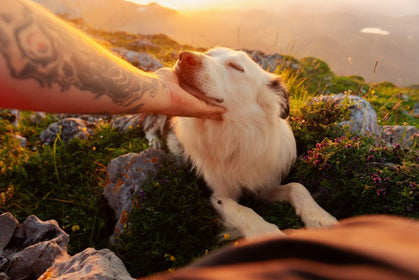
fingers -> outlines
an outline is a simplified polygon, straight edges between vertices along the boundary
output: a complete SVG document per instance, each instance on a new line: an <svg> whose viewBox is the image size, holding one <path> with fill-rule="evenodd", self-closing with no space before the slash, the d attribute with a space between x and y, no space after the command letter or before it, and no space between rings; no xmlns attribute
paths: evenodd
<svg viewBox="0 0 419 280"><path fill-rule="evenodd" d="M227 111L224 107L213 105L199 99L185 91L177 84L172 86L172 88L170 92L171 106L170 110L173 115L184 116L188 116L192 117L213 119L218 120L222 120L222 115Z"/></svg>
<svg viewBox="0 0 419 280"><path fill-rule="evenodd" d="M184 90L179 86L178 77L172 69L168 68L161 68L155 72L161 80L165 83L168 88L170 93L170 97L168 106L161 113L168 115L179 116L184 116L202 118L217 120L223 120L222 116L227 110L223 107L219 106L210 104L204 101L197 98L191 94Z"/></svg>

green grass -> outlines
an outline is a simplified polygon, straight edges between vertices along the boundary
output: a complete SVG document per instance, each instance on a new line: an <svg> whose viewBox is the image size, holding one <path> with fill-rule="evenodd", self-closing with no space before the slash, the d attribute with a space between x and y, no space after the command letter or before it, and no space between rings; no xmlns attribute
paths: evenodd
<svg viewBox="0 0 419 280"><path fill-rule="evenodd" d="M408 88L397 88L388 83L380 83L372 86L374 87L369 97L370 102L378 115L379 125L401 125L408 124L419 128L419 118L413 115L413 106L419 102L419 90Z"/></svg>
<svg viewBox="0 0 419 280"><path fill-rule="evenodd" d="M123 154L144 150L147 146L141 132L134 130L130 133L123 135L110 127L110 124L103 123L96 127L93 137L87 141L75 140L66 145L59 140L55 141L51 146L38 142L40 130L27 128L25 117L17 132L10 124L1 136L0 152L1 156L0 191L5 198L0 203L1 212L10 211L21 221L33 213L43 220L56 219L66 232L72 234L69 250L70 253L75 253L89 246L101 247L106 246L106 239L113 229L113 215L107 208L101 192L107 181L106 165L111 159ZM21 148L18 140L13 137L14 132L30 138L27 148ZM73 226L80 229L74 232L72 230Z"/></svg>
<svg viewBox="0 0 419 280"><path fill-rule="evenodd" d="M418 118L413 115L413 107L419 100L419 89L410 88L400 89L389 83L367 84L361 76L341 77L335 75L324 61L314 58L301 59L299 69L288 68L285 62L275 70L286 79L290 91L291 105L290 121L294 131L298 146L299 157L288 180L299 181L308 187L320 204L339 218L372 213L385 213L418 218L418 144L409 150L401 150L399 146L389 147L378 146L369 138L355 138L337 126L339 122L348 118L348 104L338 105L331 103L310 103L313 97L323 94L346 92L363 97L370 101L377 113L379 124L391 124L419 126ZM114 215L107 207L102 194L103 189L107 182L107 164L112 159L130 152L139 153L148 147L141 131L134 129L126 134L122 134L105 121L98 124L89 140L78 140L65 144L58 140L49 146L40 142L39 135L51 123L57 120L57 116L49 115L37 122L31 121L31 112L24 112L20 126L16 128L11 125L12 116L4 111L0 115L0 213L9 211L21 221L33 213L43 220L55 219L70 236L69 253L74 254L88 247L100 248L109 246L108 237L113 233ZM176 168L168 163L154 180L150 180L143 188L144 199L129 215L129 225L120 238L124 246L114 249L126 264L133 276L141 276L182 266L227 242L219 242L220 226L213 211L208 202L208 192L203 182L197 179L188 167ZM144 36L117 32L113 33L89 29L92 34L100 37L104 45L130 47L135 40L146 39L160 48L147 50L170 67L176 59L172 54L190 46L183 46L163 35ZM268 204L248 198L244 203L281 228L298 228L303 225L288 204ZM29 143L23 149L14 134L25 136Z"/></svg>

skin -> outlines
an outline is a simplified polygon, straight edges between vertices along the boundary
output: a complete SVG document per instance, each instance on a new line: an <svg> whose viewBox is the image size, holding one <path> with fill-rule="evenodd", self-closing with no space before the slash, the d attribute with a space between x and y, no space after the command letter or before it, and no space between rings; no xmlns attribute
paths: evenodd
<svg viewBox="0 0 419 280"><path fill-rule="evenodd" d="M120 114L131 113L158 113L168 115L186 116L221 120L226 108L209 104L196 98L181 88L176 74L170 68L164 68L152 73L144 72L112 54L88 37L68 24L46 11L37 4L26 0L0 0L0 107L56 113Z"/></svg>

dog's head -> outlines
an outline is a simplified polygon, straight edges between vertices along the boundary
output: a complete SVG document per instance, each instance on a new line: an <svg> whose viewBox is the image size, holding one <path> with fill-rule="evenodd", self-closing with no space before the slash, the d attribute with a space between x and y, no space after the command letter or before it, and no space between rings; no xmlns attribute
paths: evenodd
<svg viewBox="0 0 419 280"><path fill-rule="evenodd" d="M277 112L281 118L287 118L289 113L288 91L282 80L279 76L266 72L245 53L225 48L214 48L205 53L193 52L189 52L185 51L181 53L175 66L175 70L180 82L181 87L197 97L213 104L219 104L226 107L227 111L240 109L244 105L248 105L257 104L263 108L275 106Z"/></svg>

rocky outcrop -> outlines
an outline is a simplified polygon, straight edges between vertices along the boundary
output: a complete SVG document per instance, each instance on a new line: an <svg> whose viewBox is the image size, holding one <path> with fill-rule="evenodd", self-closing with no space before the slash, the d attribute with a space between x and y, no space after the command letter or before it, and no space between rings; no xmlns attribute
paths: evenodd
<svg viewBox="0 0 419 280"><path fill-rule="evenodd" d="M67 280L72 279L111 280L131 280L133 279L127 271L123 263L113 252L108 249L96 250L92 248L89 248L77 254L70 258L63 258L59 259L43 274L39 278L39 280Z"/></svg>
<svg viewBox="0 0 419 280"><path fill-rule="evenodd" d="M9 110L1 109L0 107L0 119L5 119L9 121L13 126L18 127L21 117L20 111L18 110Z"/></svg>
<svg viewBox="0 0 419 280"><path fill-rule="evenodd" d="M317 97L312 102L333 102L342 103L348 101L350 102L350 120L346 121L340 123L341 126L348 125L351 129L352 133L360 135L364 135L368 136L379 135L379 127L377 123L377 119L376 112L368 101L358 96L351 95L347 95L342 93L343 94L329 95Z"/></svg>
<svg viewBox="0 0 419 280"><path fill-rule="evenodd" d="M412 126L394 126L387 125L383 126L380 126L379 138L385 143L389 145L399 144L404 147L409 147L413 145L415 138L417 142L419 139L419 131L416 127Z"/></svg>
<svg viewBox="0 0 419 280"><path fill-rule="evenodd" d="M88 139L93 132L92 128L88 126L87 122L81 119L77 118L66 118L60 121L50 124L47 129L42 132L40 136L41 141L48 144L53 143L58 135L63 142L67 144L70 140L77 139L81 139L83 140Z"/></svg>
<svg viewBox="0 0 419 280"><path fill-rule="evenodd" d="M278 53L268 55L261 51L257 50L250 51L246 50L244 51L257 63L264 69L271 72L275 72L280 68L286 67L287 68L291 68L295 70L299 69L301 66L299 61L288 56L279 55Z"/></svg>
<svg viewBox="0 0 419 280"><path fill-rule="evenodd" d="M67 245L69 241L69 237L64 231L60 229L56 221L52 220L44 222L40 220L35 216L30 216L21 224L9 213L5 213L0 216L0 272L7 276L3 279L35 279L47 270L54 262L58 258L67 258Z"/></svg>
<svg viewBox="0 0 419 280"><path fill-rule="evenodd" d="M148 141L149 145L154 148L161 149L164 145L164 144L161 138L165 136L169 130L168 123L168 117L163 115L153 114L136 114L132 115L127 115L117 116L113 117L111 123L112 127L117 129L123 133L126 133L134 129L139 129L143 132L145 137Z"/></svg>
<svg viewBox="0 0 419 280"><path fill-rule="evenodd" d="M413 145L414 141L419 138L419 130L413 126L406 126L390 125L378 126L376 112L368 101L360 97L351 95L339 94L335 95L320 96L314 99L313 102L335 102L342 103L348 100L350 103L349 110L350 108L350 120L339 123L342 126L346 125L351 128L351 132L358 135L372 136L376 138L378 143L392 146L397 143L405 147L409 147Z"/></svg>
<svg viewBox="0 0 419 280"><path fill-rule="evenodd" d="M138 201L142 199L142 186L149 180L155 177L162 166L162 162L171 163L175 165L179 164L178 159L172 155L168 155L162 150L151 148L139 154L130 153L111 160L108 165L109 182L104 189L103 193L110 207L114 210L117 221L114 229L114 233L110 239L111 243L115 244L115 239L123 230L125 224L128 223L128 213Z"/></svg>
<svg viewBox="0 0 419 280"><path fill-rule="evenodd" d="M0 226L1 224L0 231L0 253L3 255L4 248L6 247L12 238L14 234L17 227L18 227L19 223L10 213L5 213L1 215L0 216Z"/></svg>
<svg viewBox="0 0 419 280"><path fill-rule="evenodd" d="M149 54L144 52L137 52L129 50L120 47L116 47L111 49L114 53L118 55L132 64L137 67L144 71L155 71L163 67L163 64L155 58Z"/></svg>
<svg viewBox="0 0 419 280"><path fill-rule="evenodd" d="M19 142L21 147L24 148L27 146L27 139L24 137L17 134L14 135L15 139L17 139Z"/></svg>
<svg viewBox="0 0 419 280"><path fill-rule="evenodd" d="M112 127L118 129L120 132L125 133L129 132L129 131L134 129L138 129L143 126L144 118L145 120L145 115L143 114L134 114L132 115L122 115L114 116L111 121Z"/></svg>
<svg viewBox="0 0 419 280"><path fill-rule="evenodd" d="M5 213L0 216L0 279L5 280L31 279L52 280L76 279L105 280L117 279L122 280L131 280L133 279L127 271L123 263L114 253L107 249L97 250L89 248L71 257L67 252L67 247L69 240L69 236L60 228L55 220L42 221L35 216L30 216L21 224L9 213Z"/></svg>

